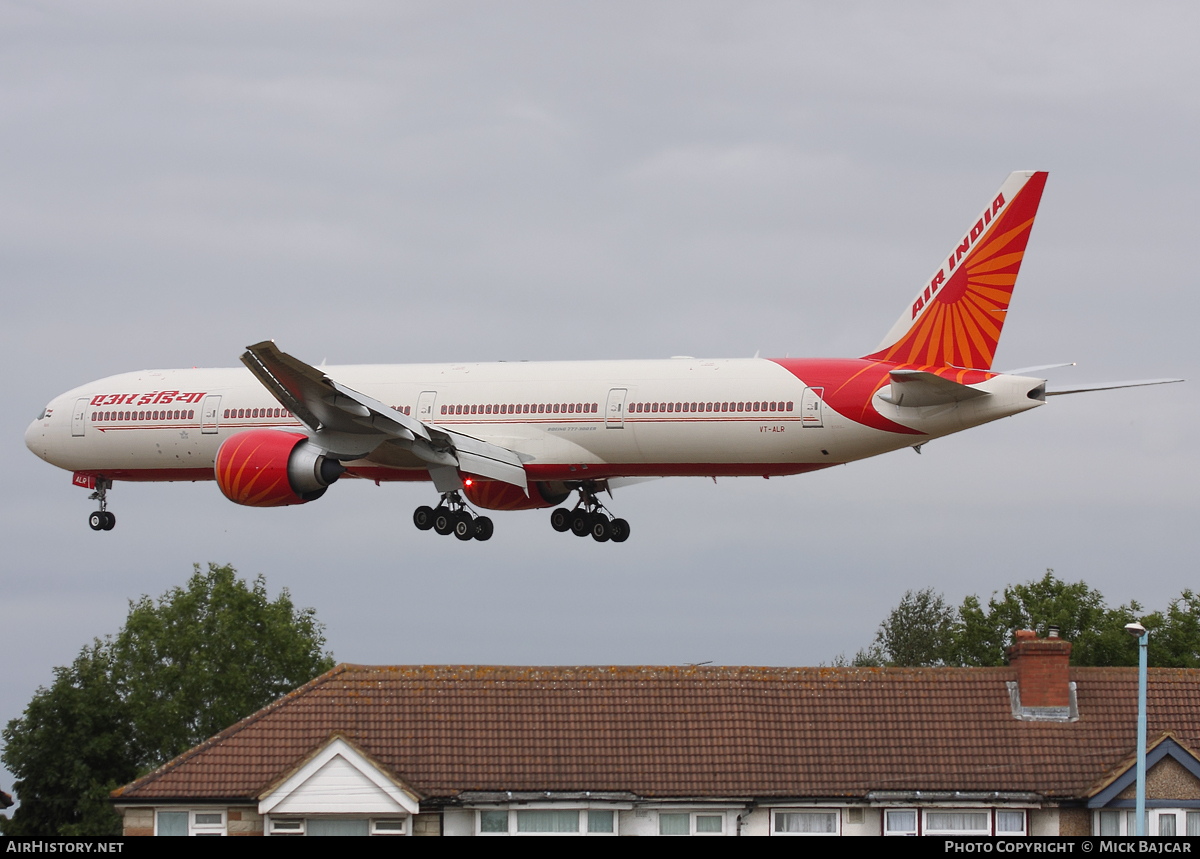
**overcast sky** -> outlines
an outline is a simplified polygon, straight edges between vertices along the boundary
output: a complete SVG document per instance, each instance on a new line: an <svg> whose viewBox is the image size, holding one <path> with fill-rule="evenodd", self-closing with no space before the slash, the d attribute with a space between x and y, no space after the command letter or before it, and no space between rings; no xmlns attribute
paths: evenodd
<svg viewBox="0 0 1200 859"><path fill-rule="evenodd" d="M869 644L880 620L908 589L933 586L955 602L1055 571L1101 589L1113 605L1134 599L1156 609L1197 581L1199 501L1196 227L1200 11L1188 4L414 3L48 3L0 2L0 344L7 380L0 436L3 472L0 723L19 716L34 691L93 638L119 629L131 599L184 583L194 562L227 562L317 610L337 660L367 663L635 663L818 664ZM312 364L774 355L851 357L869 353L1012 169L1044 169L1051 173L996 360L997 369L1077 360L1051 377L1061 383L1183 375L1188 384L1059 398L1030 413L870 461L788 479L669 479L618 491L611 507L633 527L627 544L597 544L551 531L547 511L495 515L495 538L470 545L413 529L411 509L435 498L429 486L343 481L305 507L261 510L233 506L212 483L116 486L109 499L120 523L111 534L89 531L87 492L24 448L23 430L54 395L96 378L140 368L234 366L245 345L267 338Z"/></svg>

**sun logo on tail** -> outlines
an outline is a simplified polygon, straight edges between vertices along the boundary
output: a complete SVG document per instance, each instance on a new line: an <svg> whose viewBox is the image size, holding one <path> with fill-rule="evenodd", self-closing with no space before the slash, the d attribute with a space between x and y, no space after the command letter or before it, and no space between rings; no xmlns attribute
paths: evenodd
<svg viewBox="0 0 1200 859"><path fill-rule="evenodd" d="M996 197L913 302L875 353L864 357L906 364L990 369L1047 176L1045 172L1012 174Z"/></svg>

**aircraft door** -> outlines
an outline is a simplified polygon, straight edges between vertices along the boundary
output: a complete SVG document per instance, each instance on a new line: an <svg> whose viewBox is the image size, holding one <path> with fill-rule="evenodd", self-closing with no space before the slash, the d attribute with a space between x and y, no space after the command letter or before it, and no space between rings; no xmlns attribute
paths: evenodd
<svg viewBox="0 0 1200 859"><path fill-rule="evenodd" d="M87 413L89 401L87 398L78 398L75 404L72 413L72 437L84 437L87 423Z"/></svg>
<svg viewBox="0 0 1200 859"><path fill-rule="evenodd" d="M417 404L417 418L424 423L434 423L436 394L436 391L426 391L420 393Z"/></svg>
<svg viewBox="0 0 1200 859"><path fill-rule="evenodd" d="M823 427L822 405L823 387L816 388L805 388L801 404L802 427Z"/></svg>
<svg viewBox="0 0 1200 859"><path fill-rule="evenodd" d="M209 395L204 398L201 411L202 417L202 425L201 430L202 434L214 434L218 432L219 418L219 408L221 399L221 395Z"/></svg>
<svg viewBox="0 0 1200 859"><path fill-rule="evenodd" d="M623 429L625 404L628 389L622 388L613 388L609 392L605 415L605 427L611 429Z"/></svg>

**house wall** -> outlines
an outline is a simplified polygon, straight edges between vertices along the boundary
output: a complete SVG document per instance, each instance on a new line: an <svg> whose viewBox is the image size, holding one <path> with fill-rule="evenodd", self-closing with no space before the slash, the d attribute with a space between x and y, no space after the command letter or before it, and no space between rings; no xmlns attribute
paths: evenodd
<svg viewBox="0 0 1200 859"><path fill-rule="evenodd" d="M438 813L426 813L413 816L412 821L412 832L413 836L438 836L442 835L442 815Z"/></svg>
<svg viewBox="0 0 1200 859"><path fill-rule="evenodd" d="M231 836L263 836L263 819L255 807L229 807L227 821L227 834Z"/></svg>
<svg viewBox="0 0 1200 859"><path fill-rule="evenodd" d="M447 836L467 836L474 835L475 827L475 812L463 810L447 810L442 814L443 826L443 833Z"/></svg>
<svg viewBox="0 0 1200 859"><path fill-rule="evenodd" d="M743 816L741 824L741 836L769 836L770 816L769 810L765 807L756 807Z"/></svg>
<svg viewBox="0 0 1200 859"><path fill-rule="evenodd" d="M1092 836L1092 811L1086 808L1064 808L1059 810L1059 835L1066 836Z"/></svg>
<svg viewBox="0 0 1200 859"><path fill-rule="evenodd" d="M1045 809L1032 809L1027 812L1027 825L1030 836L1060 836L1060 808L1047 808Z"/></svg>
<svg viewBox="0 0 1200 859"><path fill-rule="evenodd" d="M120 809L123 813L123 835L127 837L144 836L154 836L154 809L138 807Z"/></svg>
<svg viewBox="0 0 1200 859"><path fill-rule="evenodd" d="M1181 764L1170 756L1164 758L1146 773L1146 799L1193 800L1200 800L1200 782ZM1136 796L1136 781L1118 794L1117 799L1135 800Z"/></svg>

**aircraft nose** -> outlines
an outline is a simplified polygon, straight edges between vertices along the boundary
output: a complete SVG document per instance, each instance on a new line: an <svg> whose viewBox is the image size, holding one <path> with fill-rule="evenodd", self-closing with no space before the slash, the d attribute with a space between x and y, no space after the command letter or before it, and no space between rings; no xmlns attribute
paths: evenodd
<svg viewBox="0 0 1200 859"><path fill-rule="evenodd" d="M28 449L36 455L44 459L46 455L42 422L41 420L36 420L30 423L25 433L25 443Z"/></svg>

